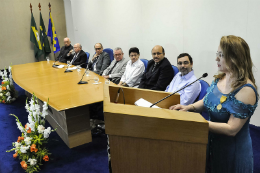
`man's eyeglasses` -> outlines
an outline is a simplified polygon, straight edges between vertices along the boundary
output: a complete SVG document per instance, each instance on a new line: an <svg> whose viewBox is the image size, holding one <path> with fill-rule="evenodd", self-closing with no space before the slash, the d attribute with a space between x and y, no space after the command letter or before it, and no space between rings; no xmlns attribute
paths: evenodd
<svg viewBox="0 0 260 173"><path fill-rule="evenodd" d="M158 56L164 53L156 52L158 53L152 53L152 57L153 56L159 55Z"/></svg>
<svg viewBox="0 0 260 173"><path fill-rule="evenodd" d="M114 56L121 56L123 54L119 53L121 54L114 54Z"/></svg>
<svg viewBox="0 0 260 173"><path fill-rule="evenodd" d="M101 50L101 48L95 48L95 50Z"/></svg>
<svg viewBox="0 0 260 173"><path fill-rule="evenodd" d="M135 55L130 55L131 58L134 57L138 56L136 55L138 54L133 54Z"/></svg>
<svg viewBox="0 0 260 173"><path fill-rule="evenodd" d="M184 64L185 65L189 64L189 61L185 61L183 62L179 62L176 64L180 65Z"/></svg>
<svg viewBox="0 0 260 173"><path fill-rule="evenodd" d="M220 57L223 58L224 56L222 52L217 52L216 55L216 57Z"/></svg>

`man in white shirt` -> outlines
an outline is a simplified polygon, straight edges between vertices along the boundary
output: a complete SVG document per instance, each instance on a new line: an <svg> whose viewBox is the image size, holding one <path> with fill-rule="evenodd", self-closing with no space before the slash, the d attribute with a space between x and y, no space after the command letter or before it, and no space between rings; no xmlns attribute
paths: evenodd
<svg viewBox="0 0 260 173"><path fill-rule="evenodd" d="M183 53L178 56L177 61L179 71L175 76L168 87L167 87L165 91L168 92L174 92L191 83L197 79L192 68L193 66L193 61L191 56L187 53ZM180 104L183 105L187 105L191 104L195 101L199 94L201 90L201 85L199 81L198 81L193 84L178 92L180 95Z"/></svg>
<svg viewBox="0 0 260 173"><path fill-rule="evenodd" d="M129 56L131 60L128 61L126 67L126 69L120 81L119 85L130 87L138 87L139 84L143 73L145 71L145 67L143 62L139 59L140 53L138 48L136 47L132 47L134 48L130 48L129 52Z"/></svg>

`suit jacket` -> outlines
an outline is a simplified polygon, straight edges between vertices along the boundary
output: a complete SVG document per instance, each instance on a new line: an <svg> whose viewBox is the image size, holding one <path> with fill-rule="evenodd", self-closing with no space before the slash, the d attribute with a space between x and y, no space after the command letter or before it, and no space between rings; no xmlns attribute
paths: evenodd
<svg viewBox="0 0 260 173"><path fill-rule="evenodd" d="M99 56L99 57L96 63L96 70L94 72L100 75L102 75L104 70L110 65L111 61L108 53L107 53L103 51ZM91 70L95 70L92 68L93 62L90 60L88 64L88 68Z"/></svg>
<svg viewBox="0 0 260 173"><path fill-rule="evenodd" d="M71 57L66 55L70 52L69 51L73 49L73 46L71 45L67 47L63 46L60 51L60 55L59 53L58 57L55 58L56 61L61 61L59 62L68 63L66 62L72 60L69 58Z"/></svg>
<svg viewBox="0 0 260 173"><path fill-rule="evenodd" d="M81 67L86 68L87 57L86 53L82 50L81 50L78 55L76 59L73 61L72 65L81 65ZM74 55L70 55L71 61L72 61L75 54ZM86 64L83 64L84 63Z"/></svg>
<svg viewBox="0 0 260 173"><path fill-rule="evenodd" d="M170 63L167 58L164 58L164 59L160 61L153 72L152 73L152 69L155 63L154 60L150 60L148 63L146 71L143 75L141 79L141 81L139 87L140 88L155 90L165 91L166 87L170 84L171 80L173 79L174 73L173 69Z"/></svg>
<svg viewBox="0 0 260 173"><path fill-rule="evenodd" d="M123 59L117 63L119 64L116 65L117 66L113 68L114 64L115 66L116 61L116 59L115 59L111 62L110 66L105 69L102 75L108 75L108 74L112 67L113 69L110 75L111 75L111 78L116 78L114 77L121 78L125 71L125 70L128 60L123 57Z"/></svg>

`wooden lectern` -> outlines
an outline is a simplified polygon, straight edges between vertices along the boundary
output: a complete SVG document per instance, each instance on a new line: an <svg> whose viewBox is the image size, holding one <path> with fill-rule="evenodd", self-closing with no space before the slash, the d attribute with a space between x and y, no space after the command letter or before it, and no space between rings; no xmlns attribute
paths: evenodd
<svg viewBox="0 0 260 173"><path fill-rule="evenodd" d="M109 141L111 157L111 161L113 173L122 173L126 172L133 173L165 173L169 172L180 173L200 173L205 172L206 158L206 150L208 139L208 122L198 113L168 110L171 105L180 103L180 95L174 95L163 101L157 104L163 109L139 107L134 105L135 101L141 98L153 103L170 94L165 92L132 88L105 85L104 88L104 114L105 118L106 132L109 136ZM120 87L124 90L120 92L118 103L114 103ZM125 105L124 103L125 96Z"/></svg>

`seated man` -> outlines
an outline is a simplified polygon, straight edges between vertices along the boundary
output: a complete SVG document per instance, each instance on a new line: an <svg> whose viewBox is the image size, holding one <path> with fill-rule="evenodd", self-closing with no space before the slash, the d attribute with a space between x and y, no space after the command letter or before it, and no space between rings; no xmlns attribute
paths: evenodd
<svg viewBox="0 0 260 173"><path fill-rule="evenodd" d="M73 45L72 47L71 42L69 38L67 37L65 38L64 39L64 46L61 48L60 53L55 59L55 61L64 62L62 63L67 63L68 59L70 62L69 56L67 56L69 52L73 49Z"/></svg>
<svg viewBox="0 0 260 173"><path fill-rule="evenodd" d="M94 47L96 52L96 53L93 57L89 62L88 65L88 69L89 69L96 73L100 75L102 75L104 70L110 65L111 61L108 53L107 53L103 51L103 47L101 43L96 43Z"/></svg>
<svg viewBox="0 0 260 173"><path fill-rule="evenodd" d="M105 69L102 75L104 78L108 79L116 84L118 84L119 83L121 78L125 71L126 65L128 60L123 57L124 54L121 48L118 47L114 49L114 59L111 63L110 66Z"/></svg>
<svg viewBox="0 0 260 173"><path fill-rule="evenodd" d="M169 84L173 77L174 71L173 73L173 69L170 63L166 57L163 56L165 56L165 52L163 47L158 45L152 49L152 52L153 60L150 60L148 63L146 71L142 76L139 88L164 91Z"/></svg>
<svg viewBox="0 0 260 173"><path fill-rule="evenodd" d="M74 48L74 52L75 52L74 54L72 53L73 51L72 49L68 54L69 57L70 55L71 63L71 64L77 66L75 65L80 65L81 67L86 68L87 55L86 54L82 49L82 48L81 44L77 43L76 43L73 48Z"/></svg>
<svg viewBox="0 0 260 173"><path fill-rule="evenodd" d="M192 58L189 54L185 53L181 53L177 58L177 62L179 71L179 73L177 73L173 79L170 84L165 91L168 92L174 92L191 83L197 79L192 68L193 64L193 62ZM180 95L180 104L183 105L188 105L193 103L198 96L201 90L201 85L199 81L198 81L193 84L178 92Z"/></svg>
<svg viewBox="0 0 260 173"><path fill-rule="evenodd" d="M120 85L128 87L138 87L139 84L143 73L145 71L145 67L143 62L139 59L140 53L139 54L139 49L135 47L131 48L130 48L129 52L130 60L127 62L126 69L121 79L119 84L117 85Z"/></svg>

